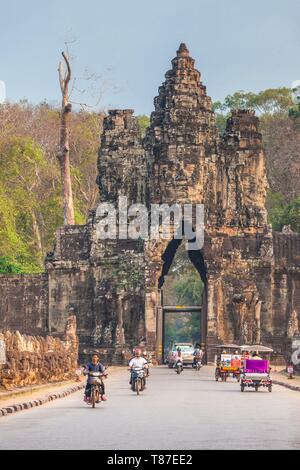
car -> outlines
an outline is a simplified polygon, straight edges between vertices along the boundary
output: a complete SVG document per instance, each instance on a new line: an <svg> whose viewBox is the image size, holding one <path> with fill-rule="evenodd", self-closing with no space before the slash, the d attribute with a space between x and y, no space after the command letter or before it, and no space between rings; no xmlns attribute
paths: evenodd
<svg viewBox="0 0 300 470"><path fill-rule="evenodd" d="M174 366L174 359L177 349L180 348L182 353L183 359L183 364L186 365L190 365L192 364L194 359L194 355L193 354L195 349L193 343L173 342L170 347L169 350L167 358L168 367L171 368Z"/></svg>

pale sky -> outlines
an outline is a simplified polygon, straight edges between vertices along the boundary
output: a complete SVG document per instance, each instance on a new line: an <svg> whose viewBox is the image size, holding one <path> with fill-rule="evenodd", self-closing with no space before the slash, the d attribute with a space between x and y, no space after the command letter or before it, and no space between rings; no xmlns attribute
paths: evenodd
<svg viewBox="0 0 300 470"><path fill-rule="evenodd" d="M65 41L76 41L69 46L73 57L74 76L81 78L87 70L102 77L99 82L94 82L95 97L74 95L74 99L92 104L97 102L101 92L101 108L132 108L139 114L152 112L154 98L180 42L185 42L196 61L196 67L202 72L202 80L213 100L221 100L228 94L238 90L258 91L270 87L290 86L293 81L300 78L300 0L294 0L93 0L85 1L73 0L0 0L1 14L0 80L5 82L8 100L16 101L26 98L34 104L46 99L52 103L61 99L57 76L57 66ZM78 88L87 88L86 82L78 82Z"/></svg>

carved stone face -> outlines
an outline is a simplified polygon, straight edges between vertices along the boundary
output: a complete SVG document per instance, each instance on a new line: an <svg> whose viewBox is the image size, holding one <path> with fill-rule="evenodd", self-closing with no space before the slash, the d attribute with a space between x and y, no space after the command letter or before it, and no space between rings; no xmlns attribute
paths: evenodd
<svg viewBox="0 0 300 470"><path fill-rule="evenodd" d="M292 85L291 90L292 88L292 94L293 100L295 103L296 104L300 104L300 80L297 80L293 82Z"/></svg>

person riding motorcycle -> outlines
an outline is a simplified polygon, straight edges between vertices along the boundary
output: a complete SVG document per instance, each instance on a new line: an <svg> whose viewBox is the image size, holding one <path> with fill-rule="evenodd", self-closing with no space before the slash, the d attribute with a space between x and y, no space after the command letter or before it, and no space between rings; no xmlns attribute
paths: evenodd
<svg viewBox="0 0 300 470"><path fill-rule="evenodd" d="M181 363L183 367L183 357L182 352L180 347L178 347L174 356L174 367L176 368L179 362L180 363Z"/></svg>
<svg viewBox="0 0 300 470"><path fill-rule="evenodd" d="M132 382L133 368L138 367L136 368L141 368L145 367L148 361L142 356L142 352L140 348L136 348L134 357L129 361L129 367L131 372L130 379L130 385L132 385Z"/></svg>
<svg viewBox="0 0 300 470"><path fill-rule="evenodd" d="M197 343L195 347L195 349L193 353L194 358L193 361L192 366L195 367L197 363L198 362L202 363L203 353L203 352L199 343Z"/></svg>
<svg viewBox="0 0 300 470"><path fill-rule="evenodd" d="M84 370L84 374L86 375L90 372L99 372L102 374L104 374L104 378L107 378L107 373L105 373L105 369L104 365L100 362L100 358L98 354L94 353L92 356L91 361L85 366ZM87 382L85 390L84 399L85 402L89 403L90 399L91 391L91 378L88 376ZM107 400L107 396L105 394L105 388L104 384L100 387L102 388L101 393L101 398L102 402Z"/></svg>

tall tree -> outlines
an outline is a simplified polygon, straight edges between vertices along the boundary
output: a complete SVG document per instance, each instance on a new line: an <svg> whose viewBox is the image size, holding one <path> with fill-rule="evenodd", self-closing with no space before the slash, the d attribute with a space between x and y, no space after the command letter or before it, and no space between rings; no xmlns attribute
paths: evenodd
<svg viewBox="0 0 300 470"><path fill-rule="evenodd" d="M69 128L72 106L69 100L69 85L71 78L71 68L69 58L67 53L61 52L66 65L66 71L63 62L60 62L58 68L60 85L62 94L61 123L60 121L60 143L58 155L60 166L62 185L62 190L64 213L64 225L72 225L75 223L74 212L70 166Z"/></svg>

